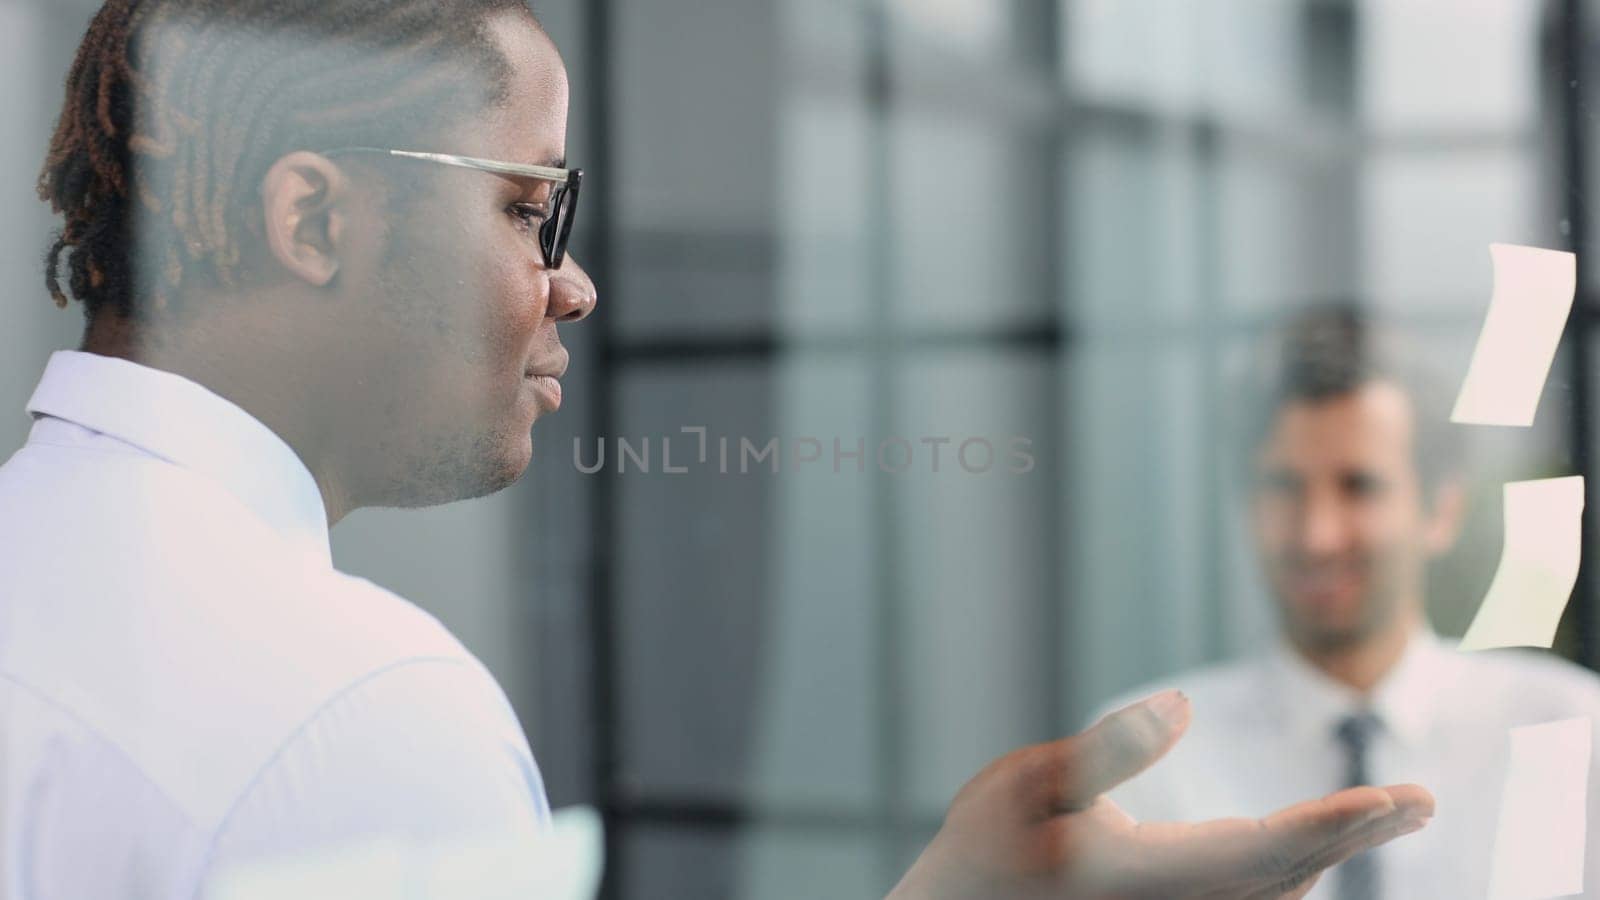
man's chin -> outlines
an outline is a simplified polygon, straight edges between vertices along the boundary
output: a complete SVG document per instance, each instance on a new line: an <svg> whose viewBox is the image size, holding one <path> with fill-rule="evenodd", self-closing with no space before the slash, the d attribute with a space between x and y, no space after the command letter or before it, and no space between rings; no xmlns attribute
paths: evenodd
<svg viewBox="0 0 1600 900"><path fill-rule="evenodd" d="M531 445L526 451L507 455L500 458L496 466L486 468L481 478L467 488L460 500L475 499L495 494L512 486L524 476L531 465L532 454Z"/></svg>
<svg viewBox="0 0 1600 900"><path fill-rule="evenodd" d="M1295 642L1304 648L1318 652L1336 652L1357 647L1371 638L1375 630L1367 623L1332 622L1326 621L1307 621L1303 619L1296 623L1293 632Z"/></svg>
<svg viewBox="0 0 1600 900"><path fill-rule="evenodd" d="M415 509L432 507L481 498L497 493L515 484L528 470L532 457L531 440L525 436L521 442L513 441L511 447L504 447L497 453L478 455L469 465L466 460L439 461L419 472L417 477L408 484L397 487L392 501L381 505Z"/></svg>

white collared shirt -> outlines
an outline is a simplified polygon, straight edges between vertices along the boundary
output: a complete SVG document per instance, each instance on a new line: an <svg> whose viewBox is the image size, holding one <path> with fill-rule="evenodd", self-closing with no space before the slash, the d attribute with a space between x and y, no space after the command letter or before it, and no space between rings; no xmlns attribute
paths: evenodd
<svg viewBox="0 0 1600 900"><path fill-rule="evenodd" d="M1111 794L1112 799L1140 821L1192 821L1235 816L1258 816L1344 788L1347 757L1334 732L1340 719L1369 707L1383 723L1368 747L1368 769L1374 784L1417 783L1429 789L1437 800L1436 817L1426 829L1376 850L1384 898L1486 898L1495 833L1507 767L1509 728L1585 716L1600 724L1600 678L1547 652L1520 650L1459 653L1425 630L1411 640L1400 662L1377 687L1367 707L1354 692L1326 677L1286 646L1264 657L1183 674L1130 694L1111 709L1166 688L1180 688L1192 699L1193 717L1190 730L1167 757ZM1583 896L1600 896L1600 804L1595 803L1600 784L1600 759L1592 758L1589 789L1589 843ZM1307 900L1333 898L1333 878L1324 876Z"/></svg>
<svg viewBox="0 0 1600 900"><path fill-rule="evenodd" d="M550 819L541 778L507 700L486 669L430 615L380 588L332 569L324 505L315 481L289 446L244 410L190 380L125 361L76 352L55 353L28 408L36 420L28 443L0 468L0 900L96 900L100 898L211 898L231 873L386 840L416 844L534 837Z"/></svg>

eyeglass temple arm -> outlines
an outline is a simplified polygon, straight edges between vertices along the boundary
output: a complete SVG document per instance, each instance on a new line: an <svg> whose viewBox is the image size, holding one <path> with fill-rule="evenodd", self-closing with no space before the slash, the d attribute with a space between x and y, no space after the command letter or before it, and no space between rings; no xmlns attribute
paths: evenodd
<svg viewBox="0 0 1600 900"><path fill-rule="evenodd" d="M323 151L325 153L346 153L353 152L376 153L397 157L423 160L458 167L498 174L517 175L566 184L570 179L570 170L543 166L502 162L458 155L367 147L346 147Z"/></svg>

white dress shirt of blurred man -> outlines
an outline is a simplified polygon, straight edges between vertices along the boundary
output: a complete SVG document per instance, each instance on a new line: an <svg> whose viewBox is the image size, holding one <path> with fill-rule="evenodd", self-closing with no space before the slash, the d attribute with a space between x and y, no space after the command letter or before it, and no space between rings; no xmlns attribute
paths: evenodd
<svg viewBox="0 0 1600 900"><path fill-rule="evenodd" d="M1433 632L1424 612L1428 563L1453 548L1465 510L1459 432L1450 425L1442 385L1388 348L1388 339L1354 307L1323 307L1302 314L1285 328L1275 359L1256 373L1242 428L1250 529L1281 627L1279 639L1257 657L1184 673L1162 681L1192 697L1195 725L1167 759L1110 795L1135 819L1159 821L1267 811L1290 798L1355 784L1413 781L1429 785L1437 797L1438 820L1418 838L1369 851L1329 873L1308 896L1313 900L1368 898L1477 898L1486 896L1508 754L1508 729L1584 715L1600 721L1600 678L1548 651L1514 650L1462 653ZM1600 896L1595 827L1590 825L1583 897ZM1588 822L1600 824L1591 789Z"/></svg>

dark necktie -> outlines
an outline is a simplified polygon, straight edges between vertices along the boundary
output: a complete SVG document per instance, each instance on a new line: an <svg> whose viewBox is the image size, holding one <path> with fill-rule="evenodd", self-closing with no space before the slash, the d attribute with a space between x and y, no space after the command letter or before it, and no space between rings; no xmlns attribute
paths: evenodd
<svg viewBox="0 0 1600 900"><path fill-rule="evenodd" d="M1337 736L1345 752L1346 762L1345 788L1370 784L1368 768L1368 751L1371 740L1381 727L1381 722L1372 713L1360 713L1341 720L1336 729ZM1380 883L1375 854L1370 850L1358 854L1339 866L1334 873L1337 900L1377 900L1380 896Z"/></svg>

